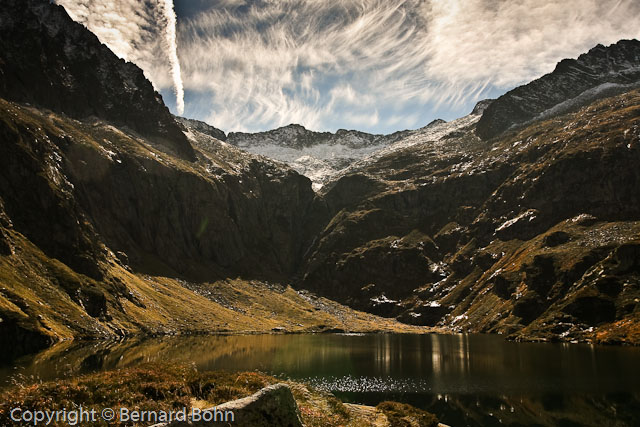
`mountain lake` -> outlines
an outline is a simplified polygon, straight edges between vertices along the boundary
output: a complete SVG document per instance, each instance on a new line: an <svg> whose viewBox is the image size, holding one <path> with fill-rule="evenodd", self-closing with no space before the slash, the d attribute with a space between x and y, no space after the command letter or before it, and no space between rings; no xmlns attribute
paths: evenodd
<svg viewBox="0 0 640 427"><path fill-rule="evenodd" d="M192 363L200 370L260 371L285 379L309 383L317 388L331 392L346 402L374 405L385 400L394 400L408 403L435 413L443 423L453 426L530 425L640 425L640 347L631 347L552 343L519 343L507 341L500 335L458 334L409 335L405 334L303 334L299 335L252 335L173 337L117 342L64 342L35 355L23 357L0 369L0 380L4 388L17 379L29 381L48 380L101 370L135 366L147 362Z"/></svg>

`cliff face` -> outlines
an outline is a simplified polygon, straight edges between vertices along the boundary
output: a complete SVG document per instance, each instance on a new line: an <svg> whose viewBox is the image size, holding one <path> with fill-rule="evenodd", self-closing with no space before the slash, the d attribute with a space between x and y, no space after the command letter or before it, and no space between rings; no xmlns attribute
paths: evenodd
<svg viewBox="0 0 640 427"><path fill-rule="evenodd" d="M2 193L7 211L21 231L49 253L88 273L94 257L99 257L98 241L130 254L129 261L147 269L159 262L179 273L186 274L205 265L213 271L251 272L282 276L291 273L300 244L296 236L302 235L301 225L306 207L313 197L307 179L282 166L239 151L211 138L210 131L191 120L189 129L176 122L139 68L118 58L83 26L72 21L62 7L43 1L6 1L0 14L1 51L0 68L0 97L29 104L32 108L6 103L2 121L4 189ZM61 236L51 239L50 229ZM49 117L42 107L52 111ZM83 120L78 123L67 116Z"/></svg>
<svg viewBox="0 0 640 427"><path fill-rule="evenodd" d="M597 99L625 92L640 85L640 40L623 40L608 47L599 45L575 59L565 59L559 63L554 71L530 83L512 90L500 97L487 108L477 126L477 135L484 139L494 138L510 128L538 119L543 119L578 109Z"/></svg>
<svg viewBox="0 0 640 427"><path fill-rule="evenodd" d="M0 341L27 340L23 348L37 347L51 336L67 336L69 327L81 336L106 336L144 330L171 330L153 325L160 309L175 313L167 320L184 316L188 311L172 298L149 305L149 301L164 295L175 295L182 283L210 282L229 277L257 278L284 282L298 266L304 242L303 218L315 198L308 179L287 168L222 145L217 147L204 144L196 149L197 161L189 162L169 155L102 122L82 123L57 114L0 100L0 203L2 210L0 249L0 280L4 286L0 292ZM183 281L161 286L153 292L141 285L140 277L176 277ZM193 299L195 305L200 296L184 288L182 298ZM184 322L190 324L208 312L210 307ZM203 294L217 298L216 293L206 289ZM47 310L57 306L55 316Z"/></svg>
<svg viewBox="0 0 640 427"><path fill-rule="evenodd" d="M161 98L137 66L120 59L83 26L71 20L62 6L57 6L41 0L4 0L0 12L0 98L36 105L80 119L95 117L119 126L124 126L139 133L159 148L187 160L194 160L193 150L175 122Z"/></svg>

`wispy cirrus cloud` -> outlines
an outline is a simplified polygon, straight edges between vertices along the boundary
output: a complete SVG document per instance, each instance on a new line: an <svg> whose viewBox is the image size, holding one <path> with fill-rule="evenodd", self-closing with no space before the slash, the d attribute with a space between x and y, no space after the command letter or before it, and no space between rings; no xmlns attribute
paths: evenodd
<svg viewBox="0 0 640 427"><path fill-rule="evenodd" d="M184 112L184 93L180 63L177 54L176 31L176 17L172 0L159 0L162 13L164 19L163 24L166 45L173 83L174 93L176 97L176 107L178 114L182 115Z"/></svg>
<svg viewBox="0 0 640 427"><path fill-rule="evenodd" d="M478 99L498 94L550 71L560 59L579 55L598 43L609 44L624 38L640 38L640 3L634 0L453 0L232 0L205 1L176 0L177 22L177 52L185 89L185 115L203 119L225 130L262 130L292 123L299 123L316 130L334 130L340 127L382 132L424 125L436 117L450 119L467 113ZM90 0L57 0L69 7L107 44L141 66L157 87L167 94L175 85L166 56L160 55L162 47L155 32L149 30L159 18L150 1L118 0L84 12ZM168 97L169 104L175 110L176 102Z"/></svg>
<svg viewBox="0 0 640 427"><path fill-rule="evenodd" d="M553 70L556 63L566 57L574 57L599 43L613 43L620 39L640 36L640 4L630 0L531 0L509 1L479 0L340 0L329 2L310 0L284 0L280 1L235 2L210 8L180 24L180 56L184 66L186 87L191 92L206 93L210 104L189 111L225 129L257 130L298 122L312 128L333 130L339 127L353 127L382 132L424 124L440 115L450 118L466 113L476 101L490 94L497 94Z"/></svg>

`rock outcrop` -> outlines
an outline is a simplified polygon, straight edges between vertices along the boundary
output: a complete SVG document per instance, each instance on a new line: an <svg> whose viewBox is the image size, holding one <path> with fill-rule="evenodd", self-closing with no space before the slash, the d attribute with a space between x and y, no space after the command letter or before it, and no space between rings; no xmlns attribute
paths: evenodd
<svg viewBox="0 0 640 427"><path fill-rule="evenodd" d="M251 396L222 404L203 411L210 412L213 421L175 421L168 423L157 424L151 427L208 427L218 425L223 421L238 427L269 427L273 426L290 427L303 427L298 408L290 389L286 384L280 383L265 388Z"/></svg>
<svg viewBox="0 0 640 427"><path fill-rule="evenodd" d="M207 135L220 141L226 141L227 139L225 132L210 125L202 121L181 117L175 115L175 120L183 126L185 130L189 131L191 129L203 134Z"/></svg>

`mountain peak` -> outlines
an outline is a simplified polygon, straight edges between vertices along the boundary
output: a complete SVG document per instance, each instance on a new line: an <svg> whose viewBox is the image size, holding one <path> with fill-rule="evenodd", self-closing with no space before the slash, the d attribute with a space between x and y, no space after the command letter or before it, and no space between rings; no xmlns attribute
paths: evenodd
<svg viewBox="0 0 640 427"><path fill-rule="evenodd" d="M287 125L279 128L277 129L283 129L288 128L306 130L304 131L308 130L302 125L294 123L291 123Z"/></svg>
<svg viewBox="0 0 640 427"><path fill-rule="evenodd" d="M204 134L215 138L221 141L226 141L227 137L224 131L214 127L203 121L177 116L173 116L176 121L187 129L194 129Z"/></svg>
<svg viewBox="0 0 640 427"><path fill-rule="evenodd" d="M473 109L471 113L473 115L478 115L483 114L486 109L496 100L494 99L485 99L477 102Z"/></svg>

